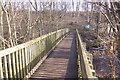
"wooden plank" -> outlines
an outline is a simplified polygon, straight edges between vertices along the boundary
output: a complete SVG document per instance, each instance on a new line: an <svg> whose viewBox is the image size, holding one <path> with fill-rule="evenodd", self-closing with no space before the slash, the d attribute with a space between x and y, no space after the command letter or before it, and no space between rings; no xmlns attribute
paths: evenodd
<svg viewBox="0 0 120 80"><path fill-rule="evenodd" d="M75 48L76 50L75 45L75 34L74 37L70 33L69 37L66 37L57 47L52 53L45 61L41 66L39 66L35 72L31 77L31 78L35 77L34 78L42 76L46 76L43 78L48 79L51 77L54 79L55 78L69 78L67 79L72 78L78 78L77 73L78 73L77 68L78 68L76 60L77 60L77 55L76 51L74 54Z"/></svg>
<svg viewBox="0 0 120 80"><path fill-rule="evenodd" d="M23 73L23 78L26 74L25 67L25 49L23 47L21 57L22 57L22 61Z"/></svg>
<svg viewBox="0 0 120 80"><path fill-rule="evenodd" d="M28 69L27 76L30 71L30 60L31 58L30 57L31 53L30 55L31 52L30 47L32 46L30 46L26 48L26 53L27 51L26 57L27 55L26 59L27 63L26 61L26 65L27 67ZM29 66L27 66L27 65L28 65Z"/></svg>
<svg viewBox="0 0 120 80"><path fill-rule="evenodd" d="M23 72L22 68L23 70L22 63L21 54L22 52L23 51L19 50L19 55L18 53L19 57L19 64L20 74L20 78L23 78Z"/></svg>
<svg viewBox="0 0 120 80"><path fill-rule="evenodd" d="M4 65L5 73L5 78L8 78L8 73L7 62L6 56L3 57L4 64L2 65Z"/></svg>
<svg viewBox="0 0 120 80"><path fill-rule="evenodd" d="M33 67L34 62L33 64L32 62L34 58L34 49L33 44L30 49L31 49L31 61L30 59L31 66L31 70Z"/></svg>
<svg viewBox="0 0 120 80"><path fill-rule="evenodd" d="M56 31L43 36L39 38L37 38L26 43L19 45L18 45L14 47L10 48L0 51L0 57L4 57L3 62L4 60L3 66L4 64L5 74L5 78L9 78L7 77L13 78L14 75L14 78L23 78L25 75L27 71L28 73L31 69L31 68L35 67L32 65L34 65L38 62L36 58L36 60L35 63L31 63L37 56L38 55L40 54L39 51L41 47L41 52L43 52L47 47L51 47L52 46L50 42L55 42L51 39L55 38L51 36L55 36L53 35L57 33L56 32L60 34L61 36L61 32L66 30L67 29L62 29L57 31ZM24 70L29 64L30 68L26 68L29 70ZM26 48L28 49L29 47L29 51L24 51L25 47ZM41 42L40 41L42 41L43 45L44 46L40 45L41 43ZM43 56L46 54L44 51ZM40 59L39 57L38 61ZM9 73L8 71L9 68ZM40 44L38 43L40 42ZM8 62L7 60L8 58Z"/></svg>
<svg viewBox="0 0 120 80"><path fill-rule="evenodd" d="M28 72L28 54L27 56L28 52L26 47L25 50L25 63L26 71L26 75Z"/></svg>
<svg viewBox="0 0 120 80"><path fill-rule="evenodd" d="M35 44L33 44L31 50L32 48L32 59L31 64L32 68L31 69L34 67L35 63L36 62L33 62L35 58L35 53L36 55L35 50Z"/></svg>
<svg viewBox="0 0 120 80"><path fill-rule="evenodd" d="M0 79L1 79L5 78L3 76L3 71L2 62L2 58L0 58Z"/></svg>
<svg viewBox="0 0 120 80"><path fill-rule="evenodd" d="M38 57L40 52L39 51L39 42L36 42L35 47L35 64L39 63L38 62L38 58L36 57Z"/></svg>
<svg viewBox="0 0 120 80"><path fill-rule="evenodd" d="M38 68L45 60L49 55L56 47L63 39L64 37L65 39L65 36L61 38L53 48L52 46L52 49L41 59L33 69L30 73L29 71L29 73L26 77L26 78L30 78L31 76ZM32 74L31 75L31 73L32 73Z"/></svg>
<svg viewBox="0 0 120 80"><path fill-rule="evenodd" d="M18 53L19 53L17 50L15 56L16 66L17 78L20 78L20 72L19 63L19 59L18 61L19 57Z"/></svg>
<svg viewBox="0 0 120 80"><path fill-rule="evenodd" d="M34 66L33 59L34 61L34 44L30 46L30 74L34 73L33 72L32 69Z"/></svg>
<svg viewBox="0 0 120 80"><path fill-rule="evenodd" d="M31 65L32 57L32 49L31 51L32 44L29 48L29 52L30 50L29 55L29 68L31 72L31 67L32 63Z"/></svg>
<svg viewBox="0 0 120 80"><path fill-rule="evenodd" d="M12 73L12 69L11 58L11 54L9 54L8 57L8 61L9 73L9 77L12 78L13 78Z"/></svg>
<svg viewBox="0 0 120 80"><path fill-rule="evenodd" d="M13 77L16 78L17 78L16 71L15 58L15 53L12 53L12 63L13 67L12 65L13 69Z"/></svg>
<svg viewBox="0 0 120 80"><path fill-rule="evenodd" d="M36 43L34 43L33 46L32 50L33 48L33 61L36 57L37 52L36 49ZM35 63L36 62L32 63L35 64Z"/></svg>

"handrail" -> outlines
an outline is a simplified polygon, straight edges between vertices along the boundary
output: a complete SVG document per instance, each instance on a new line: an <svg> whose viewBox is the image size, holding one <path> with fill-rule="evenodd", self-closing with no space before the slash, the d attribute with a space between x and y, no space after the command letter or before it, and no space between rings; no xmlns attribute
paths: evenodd
<svg viewBox="0 0 120 80"><path fill-rule="evenodd" d="M77 43L78 57L78 61L79 59L78 63L81 65L79 65L81 73L82 73L81 76L82 74L82 78L97 78L95 72L95 70L93 70L92 59L92 54L88 53L85 47L86 47L84 43L83 43L78 31L78 29L76 29L77 35Z"/></svg>
<svg viewBox="0 0 120 80"><path fill-rule="evenodd" d="M49 33L48 34L35 39L25 43L18 45L14 47L10 48L0 51L0 57L7 55L10 53L12 53L16 51L17 50L19 50L25 47L29 47L28 46L33 44L41 39L42 39L48 36L56 33L56 30L55 32ZM65 29L60 29L62 30L58 30L57 33L61 32L61 31ZM67 30L68 30L68 29L67 28Z"/></svg>
<svg viewBox="0 0 120 80"><path fill-rule="evenodd" d="M69 30L67 27L66 29L62 29L48 34L43 36L30 41L16 46L11 48L10 48L0 51L0 76L1 80L3 78L24 78L33 68L46 54L55 44L58 40L66 34Z"/></svg>

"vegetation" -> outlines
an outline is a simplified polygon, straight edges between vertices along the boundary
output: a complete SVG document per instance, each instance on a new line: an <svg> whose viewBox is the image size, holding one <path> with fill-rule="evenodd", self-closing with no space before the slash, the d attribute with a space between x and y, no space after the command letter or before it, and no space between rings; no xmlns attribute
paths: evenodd
<svg viewBox="0 0 120 80"><path fill-rule="evenodd" d="M0 50L1 50L15 46L19 44L21 44L36 38L48 33L59 29L68 27L71 28L80 28L80 32L83 38L83 39L87 44L87 50L94 55L94 67L97 72L97 76L100 77L110 77L114 78L116 77L120 77L120 70L119 72L120 66L120 16L120 2L88 2L85 0L77 0L76 2L72 1L65 1L65 0L58 2L60 1L54 1L44 2L35 0L33 1L29 0L28 2L12 2L12 0L4 1L0 0ZM107 64L107 67L103 69L97 67L99 67L96 63L97 60L102 62L97 62L101 65ZM85 25L90 25L90 29L88 30L85 29ZM105 70L105 74L101 74L102 70L104 72Z"/></svg>

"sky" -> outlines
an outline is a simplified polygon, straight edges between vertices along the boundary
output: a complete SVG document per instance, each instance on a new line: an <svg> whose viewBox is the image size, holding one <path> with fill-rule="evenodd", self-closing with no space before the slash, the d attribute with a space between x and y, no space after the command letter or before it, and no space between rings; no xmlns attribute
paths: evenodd
<svg viewBox="0 0 120 80"><path fill-rule="evenodd" d="M49 1L58 2L70 2L71 3L71 7L72 7L72 2L74 2L74 8L70 8L72 9L69 11L76 11L77 2L81 2L79 3L82 4L84 0L36 0L38 2L51 2ZM10 0L12 2L29 2L29 0ZM117 1L115 0L86 0L89 1L95 2L98 1L109 1L107 2L113 1ZM80 5L79 9L80 7L80 11L82 11L82 5ZM35 0L30 0L30 1L34 3ZM3 0L3 2L8 1L8 0ZM116 0L119 1L120 1L120 0Z"/></svg>
<svg viewBox="0 0 120 80"><path fill-rule="evenodd" d="M76 10L76 6L77 2L81 2L80 1L82 2L82 0L36 0L38 2L51 2L49 1L58 2L68 2L72 3L72 1L74 1L74 8L75 9L71 8L72 12L74 10L75 11ZM10 0L12 2L29 2L29 0ZM7 0L3 0L3 2L5 1L9 1ZM34 2L34 0L30 0L32 2ZM71 5L72 7L72 4Z"/></svg>
<svg viewBox="0 0 120 80"><path fill-rule="evenodd" d="M64 2L62 1L67 2L71 2L73 0L36 0L38 2L47 2L51 1L58 2ZM29 0L12 0L10 1L17 2L28 2ZM78 1L80 0L74 0L74 2ZM32 1L34 1L34 0L30 0Z"/></svg>
<svg viewBox="0 0 120 80"><path fill-rule="evenodd" d="M71 2L72 0L36 0L38 2L46 2L50 1L59 2L63 1L66 2ZM111 1L112 2L116 2L120 1L120 0L87 0L85 1L92 2L101 2L99 1L107 2ZM10 1L17 2L28 2L29 0L12 0ZM81 2L83 0L73 0L74 2ZM7 0L2 0L5 1L9 1ZM34 0L30 0L32 1L34 1Z"/></svg>

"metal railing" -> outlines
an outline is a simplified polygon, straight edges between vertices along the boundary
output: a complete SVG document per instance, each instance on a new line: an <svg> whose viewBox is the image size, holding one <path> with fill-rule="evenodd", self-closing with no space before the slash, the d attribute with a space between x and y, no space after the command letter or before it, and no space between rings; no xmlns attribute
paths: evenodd
<svg viewBox="0 0 120 80"><path fill-rule="evenodd" d="M0 76L1 80L3 78L25 78L28 73L31 72L31 71L34 67L46 54L56 43L59 39L63 37L69 30L70 29L62 29L57 31L56 31L43 36L35 39L23 44L15 46L15 47L10 48L0 51Z"/></svg>
<svg viewBox="0 0 120 80"><path fill-rule="evenodd" d="M82 42L81 38L77 29L76 28L77 36L77 44L78 58L79 69L81 69L78 71L81 71L81 76L79 77L85 78L89 78L87 79L92 78L93 80L93 78L97 79L96 74L94 69L93 71L92 58L92 54L91 54L87 52L85 43Z"/></svg>

